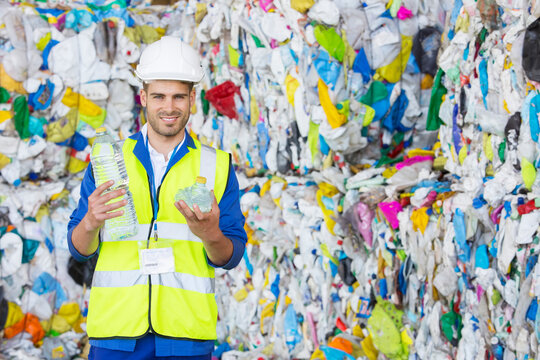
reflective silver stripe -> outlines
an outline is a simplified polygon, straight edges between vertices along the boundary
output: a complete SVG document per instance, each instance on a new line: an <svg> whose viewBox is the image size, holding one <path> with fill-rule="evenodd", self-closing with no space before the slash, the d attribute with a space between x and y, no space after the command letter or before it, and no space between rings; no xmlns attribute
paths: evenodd
<svg viewBox="0 0 540 360"><path fill-rule="evenodd" d="M170 273L151 275L152 285L159 285L168 287L188 290L206 294L211 294L215 292L215 278L198 277L190 274L174 272ZM128 287L136 285L146 285L148 280L148 276L141 274L140 270L130 270L128 271L95 271L92 284L93 287Z"/></svg>
<svg viewBox="0 0 540 360"><path fill-rule="evenodd" d="M115 241L144 241L148 239L149 229L150 224L138 224L138 230L137 234L131 237L129 237L117 240ZM113 241L109 236L106 230L107 229L102 228L101 234L102 234L101 240L104 241Z"/></svg>
<svg viewBox="0 0 540 360"><path fill-rule="evenodd" d="M201 239L192 233L187 224L174 223L162 222L157 222L158 233L159 237L164 239L185 240L197 242L201 242ZM150 224L139 224L139 230L136 236L121 239L117 241L145 241L148 239L149 229ZM102 237L102 241L112 241L106 232L107 231L103 231Z"/></svg>
<svg viewBox="0 0 540 360"><path fill-rule="evenodd" d="M159 238L166 239L186 240L191 241L198 242L202 242L201 239L192 233L187 224L175 223L161 222L157 222L157 226Z"/></svg>
<svg viewBox="0 0 540 360"><path fill-rule="evenodd" d="M211 294L215 292L215 279L213 278L198 277L190 274L174 272L175 273L167 273L155 275L151 275L151 279L152 285L159 285L193 291L200 293Z"/></svg>
<svg viewBox="0 0 540 360"><path fill-rule="evenodd" d="M147 283L148 276L141 274L140 270L136 270L118 271L95 271L93 276L92 287L128 287L136 285L146 285Z"/></svg>
<svg viewBox="0 0 540 360"><path fill-rule="evenodd" d="M214 190L216 168L217 154L215 149L206 145L201 145L200 175L207 179L206 185L209 190Z"/></svg>

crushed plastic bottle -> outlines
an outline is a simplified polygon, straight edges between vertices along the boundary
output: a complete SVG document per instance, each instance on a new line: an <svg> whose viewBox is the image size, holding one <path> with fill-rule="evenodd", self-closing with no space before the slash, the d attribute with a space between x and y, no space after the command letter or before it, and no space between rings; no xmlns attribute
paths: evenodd
<svg viewBox="0 0 540 360"><path fill-rule="evenodd" d="M175 197L175 201L183 200L189 206L192 211L193 209L193 205L197 204L200 210L204 213L210 212L212 208L212 200L211 195L209 190L206 186L206 178L204 177L198 176L194 185L190 187L182 189L179 189Z"/></svg>
<svg viewBox="0 0 540 360"><path fill-rule="evenodd" d="M114 180L114 185L107 191L112 191L118 189L125 189L126 193L123 197L113 200L113 202L120 201L127 198L127 204L118 210L124 211L122 215L105 221L105 229L112 240L117 240L136 235L138 230L137 226L138 222L133 202L132 196L128 188L129 180L120 148L111 136L107 134L106 129L102 127L97 129L97 135L92 148L91 157L93 172L96 184L96 187L110 180Z"/></svg>

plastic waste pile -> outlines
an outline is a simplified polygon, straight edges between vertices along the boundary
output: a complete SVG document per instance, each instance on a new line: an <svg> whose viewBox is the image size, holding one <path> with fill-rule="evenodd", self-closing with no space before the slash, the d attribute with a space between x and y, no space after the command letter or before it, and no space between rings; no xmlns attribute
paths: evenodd
<svg viewBox="0 0 540 360"><path fill-rule="evenodd" d="M239 268L217 274L219 313L217 348L213 356L223 359L372 359L538 358L536 276L538 211L536 207L537 169L536 68L534 18L539 15L536 3L513 1L334 0L182 1L171 7L149 7L146 3L115 0L61 6L37 0L34 5L0 2L0 113L0 218L1 352L10 357L68 358L82 350L92 263L78 264L70 259L66 241L66 225L78 199L78 187L88 160L96 129L103 125L120 140L136 131L145 121L136 94L139 85L131 72L143 47L165 34L179 37L201 49L206 76L198 87L189 130L205 142L231 152L238 175L249 243Z"/></svg>

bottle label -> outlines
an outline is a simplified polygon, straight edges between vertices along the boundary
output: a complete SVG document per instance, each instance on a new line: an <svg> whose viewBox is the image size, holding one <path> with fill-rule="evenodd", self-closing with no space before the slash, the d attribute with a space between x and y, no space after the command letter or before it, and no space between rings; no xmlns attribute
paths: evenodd
<svg viewBox="0 0 540 360"><path fill-rule="evenodd" d="M145 275L151 275L174 272L175 270L175 265L173 252L171 246L166 248L144 249L140 250L140 265L141 273Z"/></svg>

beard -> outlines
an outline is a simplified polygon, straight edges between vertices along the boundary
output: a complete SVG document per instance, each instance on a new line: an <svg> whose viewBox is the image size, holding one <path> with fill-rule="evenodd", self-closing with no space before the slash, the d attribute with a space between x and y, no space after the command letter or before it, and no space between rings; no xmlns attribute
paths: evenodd
<svg viewBox="0 0 540 360"><path fill-rule="evenodd" d="M161 136L168 137L174 137L184 129L188 121L189 117L189 113L185 113L181 111L174 111L169 113L165 112L159 112L154 116L149 115L148 120L149 124L155 132ZM160 119L162 117L176 117L177 119L175 122L168 124L164 122Z"/></svg>

